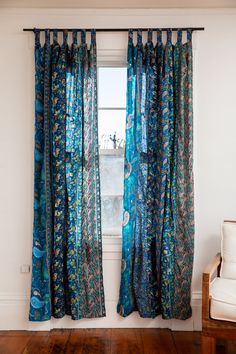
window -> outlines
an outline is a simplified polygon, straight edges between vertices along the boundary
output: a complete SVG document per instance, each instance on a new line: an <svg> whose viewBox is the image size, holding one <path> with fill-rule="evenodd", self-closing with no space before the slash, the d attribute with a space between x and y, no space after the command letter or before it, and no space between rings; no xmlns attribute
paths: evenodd
<svg viewBox="0 0 236 354"><path fill-rule="evenodd" d="M99 140L101 149L115 149L124 147L125 131L126 100L126 68L99 68L98 73L98 90L99 130Z"/></svg>
<svg viewBox="0 0 236 354"><path fill-rule="evenodd" d="M121 67L110 68L103 67L98 69L98 120L99 136L100 158L101 191L102 213L102 228L103 236L121 236L122 228L123 202L123 187L124 165L125 126L126 114L126 67Z"/></svg>

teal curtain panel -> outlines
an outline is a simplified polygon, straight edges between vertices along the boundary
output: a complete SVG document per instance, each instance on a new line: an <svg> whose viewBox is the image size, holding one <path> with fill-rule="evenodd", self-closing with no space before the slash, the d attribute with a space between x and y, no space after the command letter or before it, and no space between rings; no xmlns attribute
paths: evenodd
<svg viewBox="0 0 236 354"><path fill-rule="evenodd" d="M192 99L192 34L190 29L186 32L178 31L177 40L173 42L171 29L167 31L167 40L163 40L161 31L148 31L147 41L143 45L142 32L137 31L137 40L134 45L133 32L130 29L128 43L127 100L124 199L123 237L121 280L119 301L117 310L120 315L125 317L137 310L142 318L153 318L161 314L164 319L174 318L184 320L191 317L191 285L194 245L193 155L193 122ZM153 39L154 32L157 37Z"/></svg>
<svg viewBox="0 0 236 354"><path fill-rule="evenodd" d="M105 316L102 261L101 216L98 141L97 96L96 32L92 30L90 46L86 42L86 31L73 31L73 43L69 46L67 30L63 31L63 44L59 44L56 29L51 42L49 30L45 30L45 42L43 47L40 42L40 30L35 30L35 156L34 193L34 215L32 261L32 281L29 320L34 321L43 321L68 315L73 319L101 317Z"/></svg>

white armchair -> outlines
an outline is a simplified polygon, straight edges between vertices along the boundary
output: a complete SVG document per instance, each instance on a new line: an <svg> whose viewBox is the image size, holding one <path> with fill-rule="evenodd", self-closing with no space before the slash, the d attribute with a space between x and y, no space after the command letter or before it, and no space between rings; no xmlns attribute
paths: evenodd
<svg viewBox="0 0 236 354"><path fill-rule="evenodd" d="M207 267L203 274L202 295L202 354L215 354L215 337L236 340L236 221L224 221L222 228L222 233L221 254L217 254L211 263ZM213 276L216 272L216 277Z"/></svg>

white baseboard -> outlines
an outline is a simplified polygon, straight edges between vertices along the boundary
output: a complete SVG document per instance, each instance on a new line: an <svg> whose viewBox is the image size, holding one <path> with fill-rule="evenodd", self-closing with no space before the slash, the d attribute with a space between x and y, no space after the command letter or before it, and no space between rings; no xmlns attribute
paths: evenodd
<svg viewBox="0 0 236 354"><path fill-rule="evenodd" d="M144 319L139 317L137 313L132 314L126 318L123 318L116 313L116 308L117 302L113 300L106 301L106 305L107 317L96 319L86 319L75 321L66 316L62 319L53 319L49 321L36 323L28 321L29 298L25 295L19 294L0 294L0 330L31 330L35 331L50 330L54 328L168 328L174 330L184 330L188 331L201 330L201 292L194 292L192 295L192 300L193 316L189 319L185 321L175 320L164 320L160 318L160 316L155 319Z"/></svg>

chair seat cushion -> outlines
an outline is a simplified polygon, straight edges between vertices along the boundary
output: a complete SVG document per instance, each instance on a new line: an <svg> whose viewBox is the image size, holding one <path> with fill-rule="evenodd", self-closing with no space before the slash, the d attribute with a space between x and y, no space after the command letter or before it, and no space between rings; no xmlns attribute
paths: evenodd
<svg viewBox="0 0 236 354"><path fill-rule="evenodd" d="M210 288L211 301L210 312L210 316L214 319L229 321L236 322L236 280L232 279L228 279L216 277L213 281Z"/></svg>

